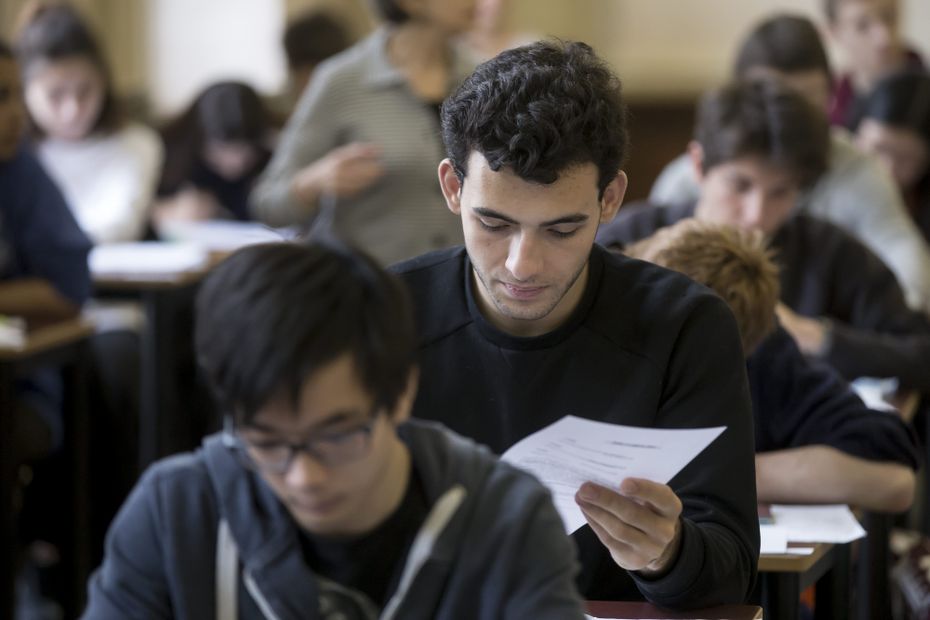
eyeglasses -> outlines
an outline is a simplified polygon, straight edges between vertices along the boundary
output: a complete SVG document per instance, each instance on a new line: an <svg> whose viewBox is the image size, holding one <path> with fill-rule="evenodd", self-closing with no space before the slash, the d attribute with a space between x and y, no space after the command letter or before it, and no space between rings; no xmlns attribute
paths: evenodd
<svg viewBox="0 0 930 620"><path fill-rule="evenodd" d="M282 441L255 442L244 439L234 427L231 417L227 416L224 421L223 441L226 446L235 451L245 464L275 475L285 475L299 452L305 452L324 467L338 467L361 459L368 453L372 430L380 414L379 410L365 424L340 432L324 433L297 443Z"/></svg>

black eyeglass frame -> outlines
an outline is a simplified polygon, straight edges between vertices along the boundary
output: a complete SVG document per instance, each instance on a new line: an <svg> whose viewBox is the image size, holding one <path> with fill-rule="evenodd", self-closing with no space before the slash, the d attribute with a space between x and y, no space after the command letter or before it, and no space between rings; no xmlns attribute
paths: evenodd
<svg viewBox="0 0 930 620"><path fill-rule="evenodd" d="M371 444L371 435L375 424L383 412L383 408L376 408L365 424L344 432L325 434L298 442L281 441L278 448L287 448L287 455L278 463L265 462L255 458L253 452L258 448L242 437L237 430L232 415L224 416L222 439L224 445L237 455L246 467L276 475L284 475L289 471L298 453L303 452L325 467L337 467L358 461L368 454ZM341 457L328 455L317 447L322 442L342 441L361 435L362 443L352 451Z"/></svg>

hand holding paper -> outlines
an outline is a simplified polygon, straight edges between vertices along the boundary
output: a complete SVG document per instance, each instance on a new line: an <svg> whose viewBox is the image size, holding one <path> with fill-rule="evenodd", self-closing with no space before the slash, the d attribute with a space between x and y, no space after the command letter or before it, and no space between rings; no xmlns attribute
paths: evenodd
<svg viewBox="0 0 930 620"><path fill-rule="evenodd" d="M576 499L587 521L601 542L609 550L614 561L624 569L661 573L677 556L680 540L682 503L669 486L643 479L627 478L620 484L619 492L593 483L585 483L576 495Z"/></svg>

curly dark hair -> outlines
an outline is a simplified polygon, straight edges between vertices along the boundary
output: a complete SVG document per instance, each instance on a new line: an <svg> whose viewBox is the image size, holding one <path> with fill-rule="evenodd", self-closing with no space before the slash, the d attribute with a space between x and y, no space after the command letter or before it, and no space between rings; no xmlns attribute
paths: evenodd
<svg viewBox="0 0 930 620"><path fill-rule="evenodd" d="M703 168L705 172L716 166L742 157L759 156L794 175L801 187L809 187L827 170L830 146L829 127L826 117L800 94L775 79L753 79L733 82L705 95L698 106L695 139L704 151Z"/></svg>
<svg viewBox="0 0 930 620"><path fill-rule="evenodd" d="M506 166L524 180L547 184L555 182L561 172L573 166L591 162L597 166L599 173L598 185L601 195L623 165L628 148L627 111L619 79L588 45L578 42L542 41L509 50L478 66L474 73L444 102L441 112L442 133L447 153L460 180L467 176L467 159L472 151L481 152L494 172Z"/></svg>

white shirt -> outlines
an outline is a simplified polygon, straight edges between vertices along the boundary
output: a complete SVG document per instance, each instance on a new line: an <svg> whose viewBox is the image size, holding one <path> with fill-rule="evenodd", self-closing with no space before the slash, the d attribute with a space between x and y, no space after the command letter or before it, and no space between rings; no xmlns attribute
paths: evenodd
<svg viewBox="0 0 930 620"><path fill-rule="evenodd" d="M79 141L70 141L47 138L41 141L37 148L38 156L50 175L62 191L78 223L96 244L102 243L139 240L143 235L161 169L163 154L162 142L153 130L137 124L129 124L118 131L105 135L95 135Z"/></svg>

